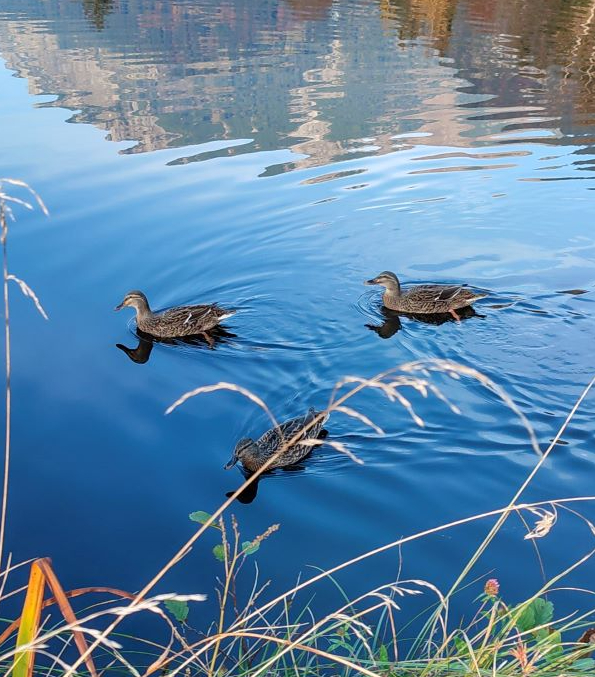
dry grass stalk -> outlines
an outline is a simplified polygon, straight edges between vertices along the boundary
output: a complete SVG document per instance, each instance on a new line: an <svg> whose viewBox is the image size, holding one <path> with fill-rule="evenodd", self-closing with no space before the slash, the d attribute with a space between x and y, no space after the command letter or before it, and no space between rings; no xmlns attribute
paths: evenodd
<svg viewBox="0 0 595 677"><path fill-rule="evenodd" d="M316 575L244 617L243 624L264 613L273 606L293 595L298 591L344 568L382 552L419 538L493 515L500 516L497 525L490 532L455 584L444 599L432 622L429 637L433 636L435 623L439 622L440 613L446 609L449 598L472 567L510 513L528 506L517 505L517 500L540 467L576 412L595 380L590 383L574 406L546 453L542 454L532 427L524 415L503 390L489 379L474 369L445 360L429 360L409 363L399 369L409 373L421 373L423 377L411 376L394 376L398 369L391 369L371 379L362 379L358 377L347 377L335 385L328 408L291 439L286 441L284 446L279 452L298 441L302 434L337 407L343 406L346 401L365 388L375 388L380 390L392 401L398 400L408 408L409 403L397 390L403 387L412 387L425 396L429 392L436 393L437 389L429 380L429 373L434 372L445 373L452 378L459 379L463 376L473 378L494 392L516 414L527 431L532 447L540 456L538 463L508 506L505 508L458 520L393 542L370 551ZM260 470L249 477L214 513L147 584L138 594L130 607L135 607L152 588L190 548L214 521L218 519L240 493L266 471L275 457L274 455ZM224 389L238 392L258 405L275 421L269 409L259 397L242 388L226 382L212 386L200 387L181 396L167 411L170 412L179 405L198 394ZM102 638L107 636L120 624L117 617L103 633ZM70 677L83 660L81 656L63 677ZM339 395L340 388L351 384L355 384L347 393ZM91 653L99 644L98 639L89 649ZM417 423L424 425L422 421L410 410ZM591 501L593 497L582 497Z"/></svg>
<svg viewBox="0 0 595 677"><path fill-rule="evenodd" d="M2 498L0 517L0 567L2 566L3 558L8 500L10 460L11 428L11 361L9 293L8 284L11 279L17 282L25 295L32 298L42 315L47 318L46 314L34 293L25 282L11 275L8 268L8 216L14 221L14 215L9 203L17 204L31 210L34 208L32 203L10 195L4 189L4 184L25 189L32 196L33 200L45 215L48 215L48 211L40 197L25 183L18 180L5 178L0 180L0 240L3 252L3 287L5 322L5 372L6 376L5 397L5 444Z"/></svg>
<svg viewBox="0 0 595 677"><path fill-rule="evenodd" d="M547 537L557 520L557 512L555 506L552 506L554 510L548 510L545 508L533 508L529 509L531 513L538 516L539 518L533 530L524 536L525 540Z"/></svg>
<svg viewBox="0 0 595 677"><path fill-rule="evenodd" d="M155 672L166 664L171 666L174 660L181 659L182 663L167 674L181 674L184 669L194 664L198 665L202 664L201 657L211 650L216 643L228 638L235 638L239 641L248 638L260 637L262 641L266 643L271 642L279 644L281 648L279 654L290 655L292 651L306 651L304 642L310 642L317 638L313 635L327 623L331 623L334 617L338 624L337 615L341 619L346 617L346 612L367 597L383 597L382 587L350 601L342 607L318 622L313 621L312 626L317 625L296 637L289 637L283 640L278 637L276 633L283 630L283 625L279 624L277 620L265 623L266 635L258 634L258 627L252 624L248 628L243 620L249 620L252 614L239 618L226 630L221 633L217 632L191 645L186 645L180 653L166 656L164 651L161 661L155 661L147 675ZM434 586L424 581L410 580L383 587L402 597L406 595L419 594L420 590L414 587L426 587L436 593L441 601L446 599ZM568 499L559 499L535 504L517 505L517 509L528 509L537 508L554 503L558 505L589 500L595 500L595 497L576 497ZM129 607L121 607L116 610L112 608L100 614L94 614L80 620L75 629L90 628L89 624L102 615L116 612L125 614L134 613ZM69 625L39 637L34 649L38 650L46 644L51 638L72 629ZM323 656L329 659L336 658L336 664L342 664L340 657L330 652L317 653L316 642L313 646L308 646L309 654ZM151 611L153 603L170 595L153 597L138 605L137 612L145 608ZM102 637L103 633L93 631L87 634L91 634L102 646L111 647L110 641L106 642ZM475 658L480 665L484 665L487 656L491 650L491 645L485 651L485 656L479 652ZM499 616L501 622L508 620L510 627L514 628L514 618L511 611L505 616ZM357 620L361 615L379 607L371 606L365 610L356 614L350 613L348 616ZM258 614L253 618L259 623L264 617L266 606L256 610ZM559 575L549 583L550 587L564 575L568 574L569 569ZM435 660L440 661L440 646L435 647ZM574 568L585 562L592 553L590 553L574 565ZM364 665L358 665L358 672L368 674ZM442 627L445 644L451 635L446 635L446 627ZM547 586L535 594L536 597L549 589ZM398 610L398 605L392 603L388 604L389 608ZM463 521L468 522L481 517L475 516ZM203 673L213 672L204 665ZM415 535L406 540L411 540L422 535ZM277 654L275 661L279 660L282 656ZM264 665L260 662L257 669ZM322 629L322 637L326 631ZM499 513L508 508L502 508ZM443 623L446 625L446 615ZM0 655L0 660L6 658ZM394 641L397 635L393 635ZM474 638L472 643L478 640ZM428 660L432 660L429 655ZM350 661L354 665L358 664Z"/></svg>
<svg viewBox="0 0 595 677"><path fill-rule="evenodd" d="M13 672L16 677L32 677L36 647L35 640L39 630L39 623L43 606L43 593L46 585L52 590L63 617L72 628L73 636L81 655L86 651L88 646L71 607L67 597L52 569L50 561L46 559L34 560L31 566L30 578L20 623L16 645L16 651L13 666ZM92 677L97 677L97 673L91 656L87 656L85 662Z"/></svg>

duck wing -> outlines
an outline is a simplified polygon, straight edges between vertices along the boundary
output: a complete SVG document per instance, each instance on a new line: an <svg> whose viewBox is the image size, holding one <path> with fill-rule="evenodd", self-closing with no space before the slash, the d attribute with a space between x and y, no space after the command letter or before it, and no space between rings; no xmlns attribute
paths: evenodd
<svg viewBox="0 0 595 677"><path fill-rule="evenodd" d="M456 299L464 290L463 286L457 285L450 285L444 286L436 287L436 294L434 300L444 302L456 300Z"/></svg>
<svg viewBox="0 0 595 677"><path fill-rule="evenodd" d="M188 335L194 333L207 331L215 327L223 319L232 315L235 311L224 309L216 304L203 305L182 306L166 310L159 314L160 319L166 323L176 327L182 333Z"/></svg>
<svg viewBox="0 0 595 677"><path fill-rule="evenodd" d="M302 431L304 427L313 421L320 413L311 407L307 413L284 422L278 426L266 432L258 441L258 445L275 451L284 441L288 441ZM298 439L318 437L327 418L320 420L300 436Z"/></svg>
<svg viewBox="0 0 595 677"><path fill-rule="evenodd" d="M454 285L445 287L436 298L437 302L446 302L450 307L459 308L463 307L475 301L486 297L487 293L475 290L466 286Z"/></svg>

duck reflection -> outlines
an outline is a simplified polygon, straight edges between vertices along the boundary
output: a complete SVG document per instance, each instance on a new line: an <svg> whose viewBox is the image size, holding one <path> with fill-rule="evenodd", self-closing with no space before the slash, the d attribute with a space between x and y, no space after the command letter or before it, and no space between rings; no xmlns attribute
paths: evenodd
<svg viewBox="0 0 595 677"><path fill-rule="evenodd" d="M137 330L136 335L138 339L138 345L135 347L129 347L119 343L115 346L122 351L134 362L138 364L145 364L149 359L155 343L200 348L208 347L210 349L215 349L218 345L226 343L238 336L227 330L223 326L219 325L210 331L200 335L187 337L176 339L157 339L148 334Z"/></svg>
<svg viewBox="0 0 595 677"><path fill-rule="evenodd" d="M384 320L382 324L378 325L366 324L366 327L377 334L380 338L385 339L392 338L402 327L401 317L405 317L411 320L433 325L441 325L448 322L458 322L450 313L418 314L411 314L399 313L381 306L380 311ZM486 317L477 313L473 307L469 306L456 310L461 321L469 319L473 317Z"/></svg>
<svg viewBox="0 0 595 677"><path fill-rule="evenodd" d="M134 362L138 364L144 364L149 360L153 347L154 340L150 337L146 338L139 337L138 344L135 348L131 348L119 343L115 346L121 350Z"/></svg>
<svg viewBox="0 0 595 677"><path fill-rule="evenodd" d="M379 325L367 324L365 326L376 333L380 338L385 339L391 338L395 334L403 327L398 313L382 307L381 309L381 313L384 319L383 323Z"/></svg>
<svg viewBox="0 0 595 677"><path fill-rule="evenodd" d="M268 471L264 473L258 478L239 493L235 500L243 504L249 504L253 502L257 495L259 483L268 477L282 473L287 473L302 472L306 470L306 465L303 461L289 466ZM248 479L252 474L243 469L241 471L244 479ZM226 498L231 497L237 489L226 492ZM305 461L311 454L302 460ZM324 432L326 437L327 432L326 429Z"/></svg>

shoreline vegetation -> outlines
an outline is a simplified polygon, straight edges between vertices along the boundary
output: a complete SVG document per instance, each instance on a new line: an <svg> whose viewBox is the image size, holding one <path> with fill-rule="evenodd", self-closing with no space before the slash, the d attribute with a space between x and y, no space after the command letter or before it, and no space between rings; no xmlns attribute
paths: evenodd
<svg viewBox="0 0 595 677"><path fill-rule="evenodd" d="M0 221L2 236L5 316L6 424L2 510L0 521L0 602L17 599L23 610L19 618L7 620L3 611L0 629L0 663L2 674L16 677L126 674L130 675L235 676L368 675L425 677L447 675L558 677L595 674L595 590L580 590L567 586L564 579L579 567L590 565L595 549L595 525L580 513L595 496L551 497L528 503L522 499L595 383L595 378L588 383L546 450L541 450L530 422L498 385L471 367L444 360L427 360L408 363L369 378L347 376L337 383L320 417L330 414L351 417L382 435L384 431L365 414L351 406L350 400L363 390L374 389L397 406L405 407L415 425L425 425L406 396L412 390L425 397L437 397L456 415L461 414L434 383L435 374L481 384L513 411L526 430L528 443L535 453L534 465L507 505L403 537L302 580L284 593L268 599L268 584L259 582L257 569L247 597L237 591L240 574L245 590L248 566L280 526L276 524L249 540L241 540L240 527L230 509L235 499L265 472L275 456L252 475L211 514L199 510L189 516L198 529L136 594L99 586L65 592L47 557L14 564L5 540L6 517L10 507L9 496L11 389L9 281L14 281L47 320L39 299L26 283L8 272L8 237L14 207L47 211L40 197L21 181L0 178ZM488 523L485 536L447 592L440 591L430 581L397 578L354 598L349 591L338 588L345 601L336 610L318 618L309 606L318 581L333 581L335 573L390 550L399 551L405 544L480 520ZM524 538L536 544L557 528L558 514L565 512L582 521L585 532L585 552L577 555L574 563L545 582L539 582L522 603L509 604L497 578L472 579L477 564L511 515L519 516L527 528ZM154 594L154 588L173 567L180 565L197 540L211 536L218 541L211 552L223 570L218 589L192 594ZM257 395L234 384L222 382L188 391L166 409L168 415L194 397L227 389L247 398L268 415L273 426L278 425L268 406ZM188 618L193 605L203 603L206 593L218 599L218 614L209 627L194 631L190 642ZM134 636L134 614L151 612L163 622L163 643ZM567 616L558 616L552 598L572 592L581 596L581 606ZM454 596L466 588L476 595L461 618L454 617L450 608ZM402 609L408 599L423 596L425 610L411 618ZM11 573L24 566L30 575L27 587L11 588ZM353 452L339 441L311 440L312 445L325 444L361 464ZM298 440L303 430L281 447L278 454Z"/></svg>

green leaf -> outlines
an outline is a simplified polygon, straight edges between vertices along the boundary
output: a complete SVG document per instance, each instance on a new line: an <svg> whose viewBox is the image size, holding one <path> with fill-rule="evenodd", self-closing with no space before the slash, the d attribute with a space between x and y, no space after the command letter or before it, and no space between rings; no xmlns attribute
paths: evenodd
<svg viewBox="0 0 595 677"><path fill-rule="evenodd" d="M467 645L464 640L457 636L456 635L453 639L455 646L456 649L458 654L466 654L468 653L468 649Z"/></svg>
<svg viewBox="0 0 595 677"><path fill-rule="evenodd" d="M562 656L563 652L562 640L560 631L556 630L549 635L548 640L548 645L553 645L547 653L545 657L545 660L548 664L557 660Z"/></svg>
<svg viewBox="0 0 595 677"><path fill-rule="evenodd" d="M387 647L383 644L382 644L379 649L378 654L378 661L383 663L387 663L389 660Z"/></svg>
<svg viewBox="0 0 595 677"><path fill-rule="evenodd" d="M184 623L188 617L189 609L187 602L183 601L173 600L166 600L164 604L168 610L175 618L179 622Z"/></svg>
<svg viewBox="0 0 595 677"><path fill-rule="evenodd" d="M213 553L216 559L220 561L225 561L225 553L224 546L221 544L217 544L213 549Z"/></svg>
<svg viewBox="0 0 595 677"><path fill-rule="evenodd" d="M536 625L546 625L552 621L554 613L554 608L553 603L541 598L537 598L531 603L534 607L535 619Z"/></svg>
<svg viewBox="0 0 595 677"><path fill-rule="evenodd" d="M341 640L337 640L330 645L327 650L330 654L338 648L341 648L349 650L350 648L349 644Z"/></svg>
<svg viewBox="0 0 595 677"><path fill-rule="evenodd" d="M592 671L595 670L595 659L588 658L584 658L576 661L572 663L572 667L577 670L587 673L592 674Z"/></svg>
<svg viewBox="0 0 595 677"><path fill-rule="evenodd" d="M201 524L205 524L212 516L212 515L204 511L196 511L189 514L189 519L193 521ZM219 526L214 523L209 526L219 529Z"/></svg>
<svg viewBox="0 0 595 677"><path fill-rule="evenodd" d="M547 624L552 621L554 609L552 603L542 598L535 598L523 611L517 621L517 627L522 632L530 631L539 626Z"/></svg>
<svg viewBox="0 0 595 677"><path fill-rule="evenodd" d="M242 544L242 553L245 555L249 555L255 553L259 548L261 544L257 541L244 541Z"/></svg>

